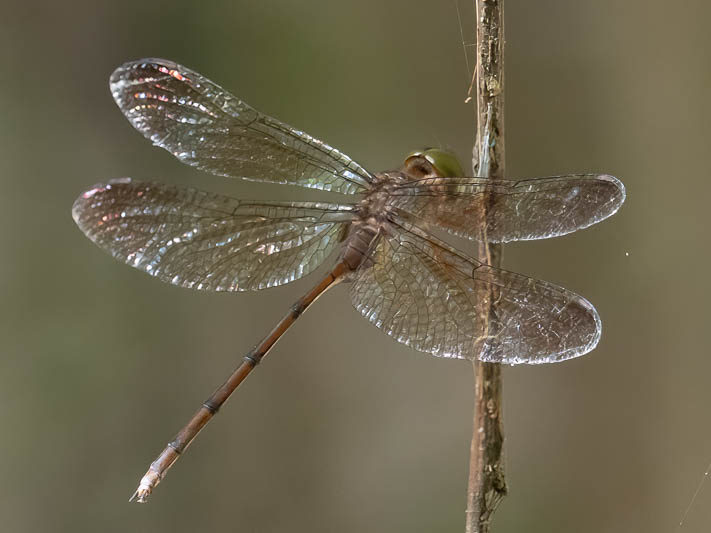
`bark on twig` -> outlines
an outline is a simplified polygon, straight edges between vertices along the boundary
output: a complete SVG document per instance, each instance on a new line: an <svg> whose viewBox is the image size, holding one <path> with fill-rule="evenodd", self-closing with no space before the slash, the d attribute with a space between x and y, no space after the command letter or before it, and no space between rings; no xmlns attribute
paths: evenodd
<svg viewBox="0 0 711 533"><path fill-rule="evenodd" d="M475 383L475 401L466 515L466 533L489 533L492 514L507 492L504 475L503 452L502 385L500 365L474 361ZM476 81L477 131L472 164L475 175L492 179L502 178L504 174L504 96L503 92L504 70L504 35L503 0L476 0L477 54ZM497 267L501 264L501 247L482 242L478 251L479 260ZM491 303L495 298L489 297Z"/></svg>

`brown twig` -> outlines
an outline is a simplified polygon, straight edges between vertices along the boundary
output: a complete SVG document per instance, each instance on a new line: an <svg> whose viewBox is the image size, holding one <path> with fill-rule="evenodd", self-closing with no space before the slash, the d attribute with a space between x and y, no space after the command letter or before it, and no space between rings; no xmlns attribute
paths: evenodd
<svg viewBox="0 0 711 533"><path fill-rule="evenodd" d="M502 385L500 364L474 361L475 383L475 401L466 515L466 533L488 533L493 513L507 491L504 475L503 452ZM504 97L503 93L504 67L503 59L504 37L503 0L476 0L477 53L476 82L477 133L472 162L475 175L492 179L502 178L504 173ZM501 266L501 246L490 245L483 238L478 251L479 260L495 266ZM488 295L488 302L496 301L495 297ZM489 314L495 311L489 307Z"/></svg>

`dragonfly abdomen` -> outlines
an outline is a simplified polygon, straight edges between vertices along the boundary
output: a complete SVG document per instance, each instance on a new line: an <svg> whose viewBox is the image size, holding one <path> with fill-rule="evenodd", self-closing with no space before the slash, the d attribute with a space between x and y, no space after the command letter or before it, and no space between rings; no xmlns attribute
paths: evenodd
<svg viewBox="0 0 711 533"><path fill-rule="evenodd" d="M361 221L353 223L344 243L340 256L340 261L344 262L353 272L367 260L368 254L372 244L379 234L379 226Z"/></svg>

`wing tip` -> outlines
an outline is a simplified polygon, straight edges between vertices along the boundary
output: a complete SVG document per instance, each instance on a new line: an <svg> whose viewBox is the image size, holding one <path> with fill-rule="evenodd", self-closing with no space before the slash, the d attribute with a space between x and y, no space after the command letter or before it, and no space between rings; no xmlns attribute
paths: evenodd
<svg viewBox="0 0 711 533"><path fill-rule="evenodd" d="M121 185L125 185L133 183L133 179L129 177L111 178L106 182L99 182L88 188L77 197L72 206L72 217L76 224L81 228L83 228L81 218L88 201L98 194L110 189L115 186Z"/></svg>
<svg viewBox="0 0 711 533"><path fill-rule="evenodd" d="M608 211L600 218L593 223L597 223L610 217L616 213L624 203L626 199L626 189L622 181L613 175L607 174L598 174L594 177L599 181L605 182L611 185L614 189L608 201L610 206Z"/></svg>
<svg viewBox="0 0 711 533"><path fill-rule="evenodd" d="M126 87L131 85L133 78L131 72L137 69L147 69L152 68L165 74L176 73L189 70L173 61L160 58L149 57L134 60L123 63L114 70L109 77L109 89L114 99L120 107ZM181 75L177 74L178 79L181 79ZM144 78L139 78L140 82Z"/></svg>
<svg viewBox="0 0 711 533"><path fill-rule="evenodd" d="M522 365L539 365L564 362L587 354L596 348L601 338L602 332L602 322L596 309L586 298L576 294L574 299L570 303L582 308L591 319L589 339L583 344L567 347L563 347L557 352L548 352L544 354L529 354L509 356L501 355L502 349L493 349L474 356L484 362L497 363L513 366ZM582 324L581 328L586 327Z"/></svg>
<svg viewBox="0 0 711 533"><path fill-rule="evenodd" d="M124 73L128 72L137 68L144 68L164 66L170 68L177 68L175 67L185 68L171 60L155 57L146 57L124 62L114 70L110 76L110 83L120 80Z"/></svg>
<svg viewBox="0 0 711 533"><path fill-rule="evenodd" d="M529 363L536 364L561 362L577 358L587 354L594 350L597 346L601 338L602 332L602 322L598 312L591 302L579 295L576 294L575 303L586 311L591 318L595 329L592 331L588 342L581 346L570 347L548 357L540 360L529 361Z"/></svg>
<svg viewBox="0 0 711 533"><path fill-rule="evenodd" d="M601 174L597 176L600 180L605 181L612 184L616 188L618 200L616 208L613 213L617 211L621 205L625 202L627 194L626 189L622 181L616 177L612 175L608 174Z"/></svg>
<svg viewBox="0 0 711 533"><path fill-rule="evenodd" d="M594 325L594 329L587 343L581 346L570 347L539 361L532 361L533 364L543 363L560 362L577 358L587 354L594 350L597 346L601 338L602 332L602 322L598 312L591 302L578 294L575 302L582 308L586 310L592 319Z"/></svg>

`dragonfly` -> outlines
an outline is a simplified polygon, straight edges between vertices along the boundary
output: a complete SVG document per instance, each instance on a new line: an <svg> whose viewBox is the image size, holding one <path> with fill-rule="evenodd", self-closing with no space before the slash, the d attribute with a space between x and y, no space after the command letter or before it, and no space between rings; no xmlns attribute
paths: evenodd
<svg viewBox="0 0 711 533"><path fill-rule="evenodd" d="M436 149L413 151L399 169L373 173L337 149L255 109L193 70L164 59L142 59L121 65L110 77L110 88L117 105L136 130L182 162L217 175L338 193L352 202L303 201L295 202L249 201L173 185L122 178L95 185L78 196L72 211L75 222L88 238L116 258L172 285L207 291L256 291L293 282L328 264L314 288L297 300L274 328L246 354L230 377L214 392L150 466L131 499L143 503L204 426L303 312L325 291L346 282L352 304L369 322L402 344L434 356L509 364L558 362L588 353L598 344L602 323L594 307L585 298L556 285L490 266L453 247L446 240L448 234L456 238L491 243L541 239L564 235L600 222L615 213L625 200L625 188L617 178L606 174L580 174L520 180L493 180L465 176L454 154Z"/></svg>

